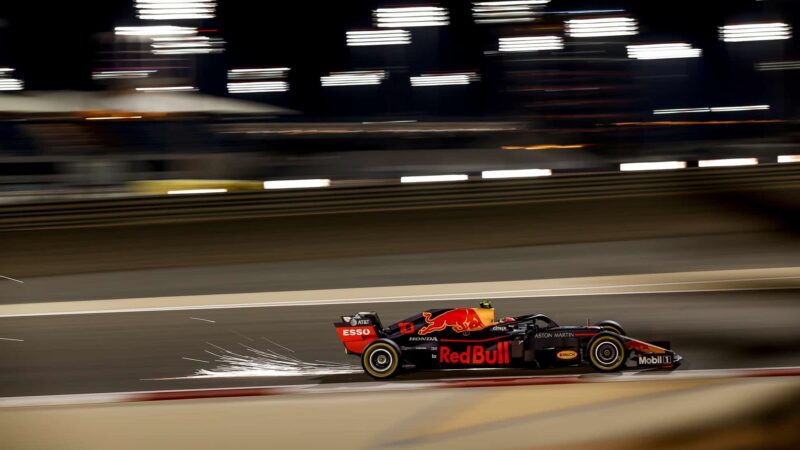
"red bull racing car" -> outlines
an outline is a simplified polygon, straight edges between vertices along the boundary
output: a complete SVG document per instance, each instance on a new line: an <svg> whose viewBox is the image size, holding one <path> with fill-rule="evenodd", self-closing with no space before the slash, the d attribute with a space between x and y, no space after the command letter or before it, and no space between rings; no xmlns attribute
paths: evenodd
<svg viewBox="0 0 800 450"><path fill-rule="evenodd" d="M668 342L648 343L627 336L619 323L605 320L592 326L560 326L547 316L539 314L510 317L495 322L494 311L489 302L483 302L479 308L437 309L426 311L386 327L382 325L377 314L373 312L360 312L351 316L342 316L342 321L334 324L347 353L360 356L363 370L376 380L390 378L403 368L437 369L487 367L492 368L544 368L588 365L600 372L610 372L629 368L652 369L675 369L683 359L671 350Z"/></svg>

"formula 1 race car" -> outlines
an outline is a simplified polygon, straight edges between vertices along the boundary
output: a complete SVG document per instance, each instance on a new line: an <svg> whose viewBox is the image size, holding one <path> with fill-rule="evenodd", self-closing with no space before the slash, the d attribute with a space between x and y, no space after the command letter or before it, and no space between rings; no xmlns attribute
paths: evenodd
<svg viewBox="0 0 800 450"><path fill-rule="evenodd" d="M351 316L342 316L342 322L334 324L347 353L360 356L363 370L374 379L392 378L402 368L437 369L464 368L541 368L589 365L599 372L610 372L628 368L653 369L675 369L683 358L671 351L668 342L648 343L628 337L618 322L604 321L591 326L560 326L547 316L539 314L510 317L495 322L494 311L489 302L482 302L479 308L434 309L419 314L384 328L375 312L360 312Z"/></svg>

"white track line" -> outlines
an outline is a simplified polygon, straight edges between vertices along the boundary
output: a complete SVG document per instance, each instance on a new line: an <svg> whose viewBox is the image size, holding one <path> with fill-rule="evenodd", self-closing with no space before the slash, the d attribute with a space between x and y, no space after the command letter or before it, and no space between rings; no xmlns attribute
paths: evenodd
<svg viewBox="0 0 800 450"><path fill-rule="evenodd" d="M436 298L437 294L427 295L421 295L417 298L411 296L401 299L384 300L366 297L361 298L305 301L284 301L236 304L222 304L187 306L146 307L138 308L74 311L65 311L7 314L0 315L0 319L4 318L98 314L131 313L176 311L226 309L285 307L372 304L437 301L442 302L483 299L489 296L492 300L526 298L546 298L569 297L627 295L721 292L744 291L757 291L782 289L800 289L799 285L794 286L747 288L727 288L655 290L639 291L605 292L550 294L530 294L500 295L494 292L487 292L465 296L457 296L460 294L447 294L449 298Z"/></svg>

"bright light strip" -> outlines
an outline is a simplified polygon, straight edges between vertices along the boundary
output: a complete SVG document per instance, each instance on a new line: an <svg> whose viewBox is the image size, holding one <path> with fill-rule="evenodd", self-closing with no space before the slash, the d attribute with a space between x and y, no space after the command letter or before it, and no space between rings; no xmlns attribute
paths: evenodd
<svg viewBox="0 0 800 450"><path fill-rule="evenodd" d="M771 106L767 105L750 105L746 106L736 106L718 107L714 107L710 108L712 112L735 112L740 111L763 110L769 110Z"/></svg>
<svg viewBox="0 0 800 450"><path fill-rule="evenodd" d="M211 38L204 36L191 36L189 37L156 37L152 38L154 42L151 45L153 54L201 54L218 53L223 51L224 41L218 38Z"/></svg>
<svg viewBox="0 0 800 450"><path fill-rule="evenodd" d="M552 171L548 169L523 169L521 170L507 170L483 171L481 175L483 179L495 179L518 178L543 177L552 175Z"/></svg>
<svg viewBox="0 0 800 450"><path fill-rule="evenodd" d="M174 41L163 43L155 43L151 44L154 49L182 48L207 48L211 47L213 43L207 39L199 38L194 39L194 42L180 41Z"/></svg>
<svg viewBox="0 0 800 450"><path fill-rule="evenodd" d="M701 49L692 48L690 44L686 43L668 43L666 44L640 45L631 45L627 46L628 58L645 60L662 59L691 58L700 57L702 53Z"/></svg>
<svg viewBox="0 0 800 450"><path fill-rule="evenodd" d="M345 86L368 85L379 85L386 77L386 71L354 71L352 72L335 72L320 78L322 86L328 87L331 86Z"/></svg>
<svg viewBox="0 0 800 450"><path fill-rule="evenodd" d="M466 72L464 73L453 73L431 74L422 74L419 76L410 77L410 84L415 87L432 86L453 85L467 85L479 79L478 75L473 72Z"/></svg>
<svg viewBox="0 0 800 450"><path fill-rule="evenodd" d="M229 93L249 93L272 92L285 92L289 90L288 82L282 81L269 81L267 82L231 82L227 83L227 88Z"/></svg>
<svg viewBox="0 0 800 450"><path fill-rule="evenodd" d="M23 81L18 79L12 78L0 78L0 91L16 91L23 90L24 86Z"/></svg>
<svg viewBox="0 0 800 450"><path fill-rule="evenodd" d="M232 80L237 79L260 79L283 78L288 74L290 68L286 67L277 67L275 68L260 68L238 69L230 69L228 72L228 79Z"/></svg>
<svg viewBox="0 0 800 450"><path fill-rule="evenodd" d="M738 42L757 41L780 40L790 39L792 35L792 27L785 23L758 23L754 24L727 25L719 28L720 39L725 42Z"/></svg>
<svg viewBox="0 0 800 450"><path fill-rule="evenodd" d="M115 120L136 119L140 119L143 117L139 115L134 115L136 116L106 116L90 117L86 117L85 120Z"/></svg>
<svg viewBox="0 0 800 450"><path fill-rule="evenodd" d="M736 106L714 107L683 108L654 110L653 114L657 115L670 114L702 113L716 112L714 113L727 112L752 111L755 110L769 110L771 105L747 105L745 106Z"/></svg>
<svg viewBox="0 0 800 450"><path fill-rule="evenodd" d="M136 0L135 5L138 11L138 17L143 20L175 20L198 19L210 19L215 17L216 2L212 0Z"/></svg>
<svg viewBox="0 0 800 450"><path fill-rule="evenodd" d="M782 155L778 156L778 163L793 163L800 162L800 155Z"/></svg>
<svg viewBox="0 0 800 450"><path fill-rule="evenodd" d="M397 7L379 8L373 12L376 27L385 28L423 27L432 26L444 26L449 24L449 19L447 10L443 8L434 6L421 6L417 7Z"/></svg>
<svg viewBox="0 0 800 450"><path fill-rule="evenodd" d="M776 62L771 62L757 63L755 66L757 71L768 71L791 70L795 70L800 69L800 61L780 61Z"/></svg>
<svg viewBox="0 0 800 450"><path fill-rule="evenodd" d="M654 115L673 114L696 113L706 113L711 112L711 108L705 107L698 108L688 108L666 109L654 110L653 113Z"/></svg>
<svg viewBox="0 0 800 450"><path fill-rule="evenodd" d="M196 54L211 54L220 53L224 50L221 48L183 48L179 49L154 49L151 54L158 55L173 55Z"/></svg>
<svg viewBox="0 0 800 450"><path fill-rule="evenodd" d="M702 160L698 162L698 167L724 167L741 166L758 165L758 158L735 158L733 159Z"/></svg>
<svg viewBox="0 0 800 450"><path fill-rule="evenodd" d="M137 17L143 20L196 20L209 19L215 16L212 14L139 14Z"/></svg>
<svg viewBox="0 0 800 450"><path fill-rule="evenodd" d="M172 195L198 194L221 193L226 193L228 189L195 189L175 190L171 190L166 193Z"/></svg>
<svg viewBox="0 0 800 450"><path fill-rule="evenodd" d="M620 171L640 171L663 170L668 170L683 169L687 167L687 163L684 161L664 161L660 162L651 162L629 163L620 164Z"/></svg>
<svg viewBox="0 0 800 450"><path fill-rule="evenodd" d="M533 36L529 37L521 37L499 38L499 52L526 52L548 50L559 50L564 48L563 38L556 36Z"/></svg>
<svg viewBox="0 0 800 450"><path fill-rule="evenodd" d="M476 23L504 23L527 22L534 21L536 12L535 9L541 7L549 2L549 0L516 0L514 1L489 1L473 2L472 12Z"/></svg>
<svg viewBox="0 0 800 450"><path fill-rule="evenodd" d="M115 27L115 35L126 36L166 36L189 35L193 35L197 33L197 28L174 26L169 25L165 26L149 26L127 27Z"/></svg>
<svg viewBox="0 0 800 450"><path fill-rule="evenodd" d="M401 177L401 183L418 183L441 182L445 182L464 181L468 180L468 175L464 174L453 174L451 175L442 175L420 176L407 176Z"/></svg>
<svg viewBox="0 0 800 450"><path fill-rule="evenodd" d="M353 31L346 31L347 46L370 46L393 45L405 45L411 43L411 36L409 31L399 29L395 30Z"/></svg>
<svg viewBox="0 0 800 450"><path fill-rule="evenodd" d="M297 180L285 180L265 181L263 184L263 188L267 190L274 189L286 189L309 188L329 187L331 183L329 179L301 179Z"/></svg>
<svg viewBox="0 0 800 450"><path fill-rule="evenodd" d="M192 86L165 86L163 87L137 87L136 90L142 92L150 92L171 91L194 91L197 89Z"/></svg>
<svg viewBox="0 0 800 450"><path fill-rule="evenodd" d="M156 70L116 70L112 71L98 71L92 73L92 79L108 79L119 78L123 79L140 78L147 78L150 74L158 72Z"/></svg>
<svg viewBox="0 0 800 450"><path fill-rule="evenodd" d="M586 19L574 19L566 21L568 36L576 38L583 38L632 35L638 34L638 25L635 19L624 17L612 17L608 18Z"/></svg>

